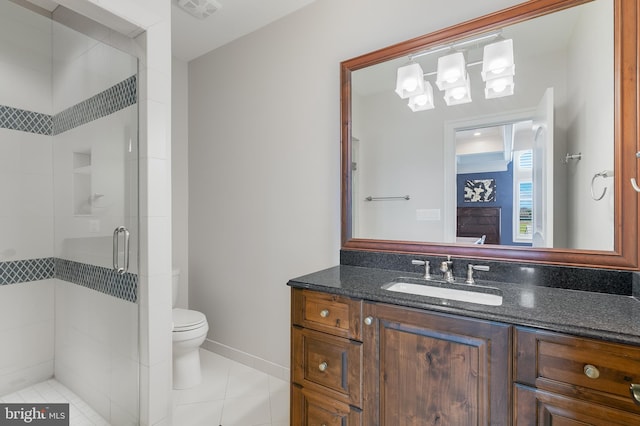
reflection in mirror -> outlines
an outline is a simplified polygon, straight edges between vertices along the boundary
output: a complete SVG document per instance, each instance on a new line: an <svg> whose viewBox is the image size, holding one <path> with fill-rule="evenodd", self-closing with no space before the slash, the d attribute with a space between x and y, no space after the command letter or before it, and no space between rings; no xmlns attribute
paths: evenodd
<svg viewBox="0 0 640 426"><path fill-rule="evenodd" d="M351 71L351 226L352 238L457 244L492 245L614 251L615 219L614 179L598 179L597 185L611 187L599 201L592 197L592 177L604 170L614 171L615 110L614 59L614 0L595 1L442 44L427 46L426 50ZM488 50L507 41L512 46L513 64L492 69L505 81L490 77ZM400 69L406 70L408 65L421 70L424 81L397 87ZM462 60L462 68L448 68L445 63ZM567 156L579 153L582 158L566 160Z"/></svg>

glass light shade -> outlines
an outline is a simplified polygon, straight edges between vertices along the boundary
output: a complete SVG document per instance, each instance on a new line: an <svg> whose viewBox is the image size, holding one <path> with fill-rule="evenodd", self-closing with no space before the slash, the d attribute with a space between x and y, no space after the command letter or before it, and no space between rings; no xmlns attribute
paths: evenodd
<svg viewBox="0 0 640 426"><path fill-rule="evenodd" d="M441 90L445 90L465 85L466 80L468 80L468 75L466 71L465 59L463 53L459 52L450 55L444 56L438 58L436 86Z"/></svg>
<svg viewBox="0 0 640 426"><path fill-rule="evenodd" d="M508 39L487 45L484 48L483 59L483 67L481 73L482 77L485 82L490 80L507 76L511 76L515 75L515 67L513 55L513 44L512 39Z"/></svg>
<svg viewBox="0 0 640 426"><path fill-rule="evenodd" d="M434 104L433 89L429 82L425 81L424 84L424 93L409 98L408 107L414 112L428 110L434 108Z"/></svg>
<svg viewBox="0 0 640 426"><path fill-rule="evenodd" d="M468 103L472 101L470 91L470 84L468 74L465 73L465 81L464 85L463 85L445 90L444 100L448 106L456 105L461 104Z"/></svg>
<svg viewBox="0 0 640 426"><path fill-rule="evenodd" d="M411 64L398 68L396 86L395 92L403 99L404 99L424 93L424 73L420 65L416 63L411 63Z"/></svg>
<svg viewBox="0 0 640 426"><path fill-rule="evenodd" d="M486 82L485 91L485 98L488 99L496 98L513 95L514 93L514 81L512 76L506 76L489 80Z"/></svg>

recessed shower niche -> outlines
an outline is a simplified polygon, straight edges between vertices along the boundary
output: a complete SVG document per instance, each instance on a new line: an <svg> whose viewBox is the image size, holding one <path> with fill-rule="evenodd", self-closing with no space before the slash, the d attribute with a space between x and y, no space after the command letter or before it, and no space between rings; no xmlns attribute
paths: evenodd
<svg viewBox="0 0 640 426"><path fill-rule="evenodd" d="M92 215L92 203L93 199L92 192L92 157L91 150L80 152L73 152L73 214L77 216L80 215Z"/></svg>

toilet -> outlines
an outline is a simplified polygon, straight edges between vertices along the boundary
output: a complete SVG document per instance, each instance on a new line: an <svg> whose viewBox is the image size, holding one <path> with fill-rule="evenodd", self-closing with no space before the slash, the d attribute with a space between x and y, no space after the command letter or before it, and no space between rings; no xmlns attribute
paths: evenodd
<svg viewBox="0 0 640 426"><path fill-rule="evenodd" d="M202 380L200 363L199 348L205 340L209 328L205 315L198 311L176 308L175 306L177 299L180 271L174 268L172 279L173 292L172 296L173 318L172 346L173 358L173 389L186 389L198 385Z"/></svg>

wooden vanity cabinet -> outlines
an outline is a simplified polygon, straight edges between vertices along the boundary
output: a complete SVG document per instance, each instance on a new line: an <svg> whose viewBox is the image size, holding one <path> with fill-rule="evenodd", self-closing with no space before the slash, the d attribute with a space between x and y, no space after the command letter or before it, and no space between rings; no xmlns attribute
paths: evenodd
<svg viewBox="0 0 640 426"><path fill-rule="evenodd" d="M514 341L514 425L520 426L537 425L640 425L640 406L636 405L629 391L630 385L640 383L640 348L538 330L516 327Z"/></svg>
<svg viewBox="0 0 640 426"><path fill-rule="evenodd" d="M292 358L291 425L302 426L340 425L421 426L430 424L455 425L506 425L510 422L511 348L511 327L503 324L377 303L370 303L308 290L292 289Z"/></svg>
<svg viewBox="0 0 640 426"><path fill-rule="evenodd" d="M491 322L377 303L365 303L363 317L365 399L363 415L365 425L407 426L412 425L509 425L511 408L510 392L511 372L510 349L510 326Z"/></svg>

